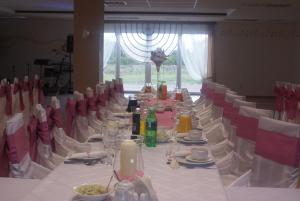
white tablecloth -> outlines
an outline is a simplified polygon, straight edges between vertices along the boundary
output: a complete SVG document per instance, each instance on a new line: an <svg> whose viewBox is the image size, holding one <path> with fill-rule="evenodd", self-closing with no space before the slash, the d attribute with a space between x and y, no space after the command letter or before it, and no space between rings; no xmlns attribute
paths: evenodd
<svg viewBox="0 0 300 201"><path fill-rule="evenodd" d="M250 188L242 187L244 188L237 187L227 188L226 190L230 201L299 201L300 199L300 189L293 189L273 188L260 188L248 187Z"/></svg>
<svg viewBox="0 0 300 201"><path fill-rule="evenodd" d="M40 180L30 179L22 179L10 178L6 178L0 177L0 200L3 201L15 201L19 200L28 194L41 182Z"/></svg>
<svg viewBox="0 0 300 201"><path fill-rule="evenodd" d="M180 167L179 169L171 169L169 165L166 164L166 159L164 155L167 145L159 145L158 147L150 149L151 148L145 148L143 152L145 168L145 174L150 176L155 190L160 201L227 201L227 196L220 180L217 168L208 169L200 168L188 169L184 167ZM105 184L107 183L112 172L112 167L105 165L98 165L92 166L68 164L62 164L56 169L46 178L26 197L22 201L67 201L74 200L74 194L72 191L72 187L85 183L100 183Z"/></svg>

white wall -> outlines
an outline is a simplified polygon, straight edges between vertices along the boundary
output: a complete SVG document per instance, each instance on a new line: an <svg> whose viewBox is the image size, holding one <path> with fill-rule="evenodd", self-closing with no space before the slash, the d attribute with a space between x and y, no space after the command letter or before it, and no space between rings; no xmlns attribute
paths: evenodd
<svg viewBox="0 0 300 201"><path fill-rule="evenodd" d="M263 96L273 96L272 90L275 81L282 80L300 83L300 24L288 23L234 22L222 22L215 25L215 46L214 55L215 73L216 81L224 84L244 95ZM10 21L6 23L0 20L0 77L11 77L11 65L17 65L17 76L24 76L26 63L31 63L37 58L49 58L55 61L59 61L59 57L56 57L51 50L59 47L66 42L66 36L73 32L73 24L72 20L56 19L31 19L27 20ZM37 71L39 67L34 67Z"/></svg>
<svg viewBox="0 0 300 201"><path fill-rule="evenodd" d="M66 42L66 35L73 33L73 24L72 20L56 19L28 19L24 20L13 20L5 22L0 20L0 77L7 77L11 78L12 74L12 66L16 65L16 76L24 76L26 71L26 63L32 64L35 58L40 58L51 59L54 61L59 61L60 57L55 55L51 50L60 47ZM32 76L35 72L39 72L38 66L33 66L31 72Z"/></svg>
<svg viewBox="0 0 300 201"><path fill-rule="evenodd" d="M295 43L296 39L295 24L291 23L269 23L251 22L247 23L243 22L226 22L216 24L215 31L215 75L216 81L224 84L244 95L261 96L270 96L274 94L272 93L274 82L280 80L293 82L297 79L295 53L297 45ZM299 50L300 53L300 44L299 46Z"/></svg>

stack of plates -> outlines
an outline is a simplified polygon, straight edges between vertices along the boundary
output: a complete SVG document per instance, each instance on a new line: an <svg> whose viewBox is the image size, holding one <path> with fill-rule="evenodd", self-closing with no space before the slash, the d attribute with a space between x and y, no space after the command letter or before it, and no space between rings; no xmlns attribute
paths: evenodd
<svg viewBox="0 0 300 201"><path fill-rule="evenodd" d="M179 163L183 165L190 166L206 166L204 167L210 166L214 164L214 160L213 159L209 157L205 159L201 160L197 160L192 158L191 155L187 155L186 157L177 157L178 164Z"/></svg>

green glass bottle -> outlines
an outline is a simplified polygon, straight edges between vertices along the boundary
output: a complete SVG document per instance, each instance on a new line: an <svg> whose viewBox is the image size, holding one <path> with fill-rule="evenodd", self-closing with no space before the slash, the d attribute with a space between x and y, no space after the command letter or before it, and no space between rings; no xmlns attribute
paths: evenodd
<svg viewBox="0 0 300 201"><path fill-rule="evenodd" d="M145 143L147 147L156 147L157 140L156 142L157 136L157 121L154 108L150 108L148 114L148 115L146 119L146 130L145 139Z"/></svg>

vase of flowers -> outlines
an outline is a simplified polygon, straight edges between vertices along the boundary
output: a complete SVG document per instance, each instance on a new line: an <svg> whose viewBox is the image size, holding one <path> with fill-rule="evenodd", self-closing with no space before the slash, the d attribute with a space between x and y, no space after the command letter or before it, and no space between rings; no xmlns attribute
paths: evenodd
<svg viewBox="0 0 300 201"><path fill-rule="evenodd" d="M157 74L157 102L159 98L159 91L160 75L160 68L162 64L167 58L166 54L164 52L161 48L157 48L156 50L151 52L151 58L150 58L156 66Z"/></svg>

